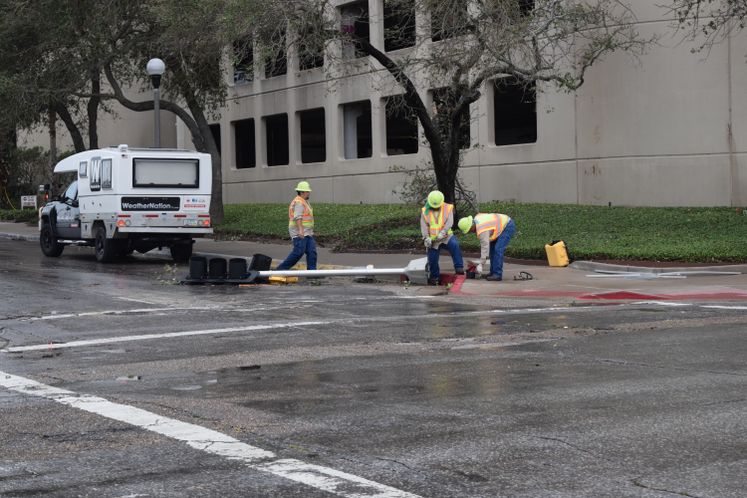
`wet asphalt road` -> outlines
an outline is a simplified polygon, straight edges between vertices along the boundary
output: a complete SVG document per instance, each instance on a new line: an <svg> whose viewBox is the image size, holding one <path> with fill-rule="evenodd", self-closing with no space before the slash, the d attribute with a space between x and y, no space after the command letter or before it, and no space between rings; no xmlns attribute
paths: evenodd
<svg viewBox="0 0 747 498"><path fill-rule="evenodd" d="M136 257L113 265L96 264L91 250L70 248L58 259L44 258L34 243L0 239L0 384L0 472L0 496L215 496L362 496L742 497L747 486L747 317L743 306L629 304L606 306L557 306L540 301L509 302L428 295L392 282L361 284L348 279L324 280L319 285L230 287L181 286L176 283L187 271L165 259ZM97 397L89 412L69 405L87 395ZM25 392L18 383L39 382ZM159 422L141 422L152 414Z"/></svg>

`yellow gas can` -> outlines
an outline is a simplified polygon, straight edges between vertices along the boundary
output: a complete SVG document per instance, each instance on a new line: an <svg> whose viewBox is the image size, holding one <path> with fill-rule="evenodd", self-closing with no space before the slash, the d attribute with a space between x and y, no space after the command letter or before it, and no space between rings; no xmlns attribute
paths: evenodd
<svg viewBox="0 0 747 498"><path fill-rule="evenodd" d="M569 259L566 247L564 241L554 241L550 244L546 244L545 247L549 266L554 267L564 267L569 265Z"/></svg>

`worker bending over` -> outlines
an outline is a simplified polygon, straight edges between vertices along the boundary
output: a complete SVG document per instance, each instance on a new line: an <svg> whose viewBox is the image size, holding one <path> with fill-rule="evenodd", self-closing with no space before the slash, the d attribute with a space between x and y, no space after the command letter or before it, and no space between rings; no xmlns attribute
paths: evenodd
<svg viewBox="0 0 747 498"><path fill-rule="evenodd" d="M477 267L477 273L482 274L489 257L490 263L490 273L485 279L492 281L502 281L503 263L505 250L515 232L515 223L508 215L497 213L478 213L474 217L470 216L462 218L458 221L458 227L464 234L475 232L480 242L481 254L479 263Z"/></svg>
<svg viewBox="0 0 747 498"><path fill-rule="evenodd" d="M308 202L311 191L309 183L301 180L295 188L297 195L291 202L288 209L289 223L289 233L292 239L293 248L290 254L277 266L276 270L287 270L293 267L305 254L306 258L307 269L316 271L317 259L317 253L313 230L314 226L313 210Z"/></svg>
<svg viewBox="0 0 747 498"><path fill-rule="evenodd" d="M428 285L438 285L440 278L439 257L441 248L445 248L451 255L456 274L464 274L464 266L461 252L457 238L453 236L452 228L454 221L454 205L444 202L444 194L437 190L431 192L428 196L425 205L422 209L421 224L421 232L427 252L429 272Z"/></svg>

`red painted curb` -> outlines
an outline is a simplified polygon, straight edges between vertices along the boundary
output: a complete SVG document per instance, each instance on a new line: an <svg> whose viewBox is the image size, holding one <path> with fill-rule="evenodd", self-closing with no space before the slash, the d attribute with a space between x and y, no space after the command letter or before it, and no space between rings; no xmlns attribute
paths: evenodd
<svg viewBox="0 0 747 498"><path fill-rule="evenodd" d="M450 292L466 296L502 297L507 298L539 298L568 297L583 300L597 300L618 301L627 300L644 301L657 300L661 301L680 300L747 300L747 292L734 291L730 292L715 292L652 294L627 291L614 291L599 293L586 293L574 291L523 290L519 291L487 292L465 292L462 288L465 282L464 278L455 280Z"/></svg>

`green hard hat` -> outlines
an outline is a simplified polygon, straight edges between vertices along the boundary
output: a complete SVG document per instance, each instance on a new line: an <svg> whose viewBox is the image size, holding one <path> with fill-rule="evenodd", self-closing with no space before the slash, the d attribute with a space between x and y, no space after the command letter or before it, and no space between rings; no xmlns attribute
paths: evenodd
<svg viewBox="0 0 747 498"><path fill-rule="evenodd" d="M442 192L437 190L430 192L427 198L427 201L430 206L435 209L440 208L444 201L444 196Z"/></svg>
<svg viewBox="0 0 747 498"><path fill-rule="evenodd" d="M458 227L465 235L469 232L471 227L473 223L473 217L471 216L461 218L458 222Z"/></svg>
<svg viewBox="0 0 747 498"><path fill-rule="evenodd" d="M303 192L311 192L310 184L306 181L300 181L297 185L295 189L296 191Z"/></svg>

